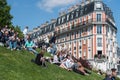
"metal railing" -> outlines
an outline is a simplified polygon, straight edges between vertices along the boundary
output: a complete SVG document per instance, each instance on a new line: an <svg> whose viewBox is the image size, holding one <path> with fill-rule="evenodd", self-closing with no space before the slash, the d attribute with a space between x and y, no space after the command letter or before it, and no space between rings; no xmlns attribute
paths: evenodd
<svg viewBox="0 0 120 80"><path fill-rule="evenodd" d="M77 24L72 25L65 28L61 29L57 31L54 31L58 34L61 34L69 31L79 29L81 27L82 27L95 23L102 23L106 21L106 19L104 18L101 19L101 21L97 21L97 19L95 18L91 18L93 19L90 19L80 22Z"/></svg>

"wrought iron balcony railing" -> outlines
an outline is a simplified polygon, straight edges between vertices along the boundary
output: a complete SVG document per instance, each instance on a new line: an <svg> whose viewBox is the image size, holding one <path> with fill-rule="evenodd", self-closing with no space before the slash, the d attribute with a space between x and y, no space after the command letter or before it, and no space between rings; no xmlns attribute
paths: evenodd
<svg viewBox="0 0 120 80"><path fill-rule="evenodd" d="M89 19L81 22L77 24L72 25L62 29L55 31L57 34L62 34L66 32L68 32L74 30L79 29L83 27L87 26L94 23L94 24L97 23L103 23L107 20L104 18L100 20L102 21L97 21L96 18L91 18L93 19Z"/></svg>
<svg viewBox="0 0 120 80"><path fill-rule="evenodd" d="M95 56L94 54L94 61L99 62L97 63L105 62L107 59L105 55L100 54L96 54Z"/></svg>

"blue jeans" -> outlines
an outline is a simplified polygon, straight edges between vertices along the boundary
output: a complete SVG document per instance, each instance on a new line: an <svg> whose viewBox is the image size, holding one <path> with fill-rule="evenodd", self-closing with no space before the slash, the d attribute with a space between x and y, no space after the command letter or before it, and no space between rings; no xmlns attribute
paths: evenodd
<svg viewBox="0 0 120 80"><path fill-rule="evenodd" d="M31 47L27 47L27 50L30 51L32 51L37 57L38 52Z"/></svg>
<svg viewBox="0 0 120 80"><path fill-rule="evenodd" d="M56 46L53 42L52 44L53 45L52 50L52 54L55 55L57 50Z"/></svg>
<svg viewBox="0 0 120 80"><path fill-rule="evenodd" d="M12 48L16 49L17 45L17 41L9 41L9 45L10 49L14 49Z"/></svg>

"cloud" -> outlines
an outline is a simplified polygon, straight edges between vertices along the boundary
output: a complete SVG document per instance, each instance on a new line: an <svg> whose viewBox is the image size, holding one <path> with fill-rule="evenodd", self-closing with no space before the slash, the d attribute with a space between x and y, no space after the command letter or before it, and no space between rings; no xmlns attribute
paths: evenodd
<svg viewBox="0 0 120 80"><path fill-rule="evenodd" d="M37 6L41 9L45 10L49 12L53 12L53 9L57 7L62 7L67 6L71 4L73 4L79 1L77 0L40 0L37 4Z"/></svg>

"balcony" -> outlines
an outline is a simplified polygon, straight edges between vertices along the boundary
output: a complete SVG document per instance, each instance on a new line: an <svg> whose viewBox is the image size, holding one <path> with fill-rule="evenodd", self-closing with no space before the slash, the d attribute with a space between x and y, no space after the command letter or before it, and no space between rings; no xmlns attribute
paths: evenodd
<svg viewBox="0 0 120 80"><path fill-rule="evenodd" d="M92 19L94 18L83 21L78 24L73 25L62 29L56 31L57 34L60 35L58 34L62 34L72 31L77 30L84 27L88 26L92 24L96 24L99 23L97 24L101 23L104 24L106 20L104 19L101 20L103 21L96 21L96 18Z"/></svg>
<svg viewBox="0 0 120 80"><path fill-rule="evenodd" d="M95 54L94 57L94 61L100 63L105 62L107 59L105 55L99 54Z"/></svg>

